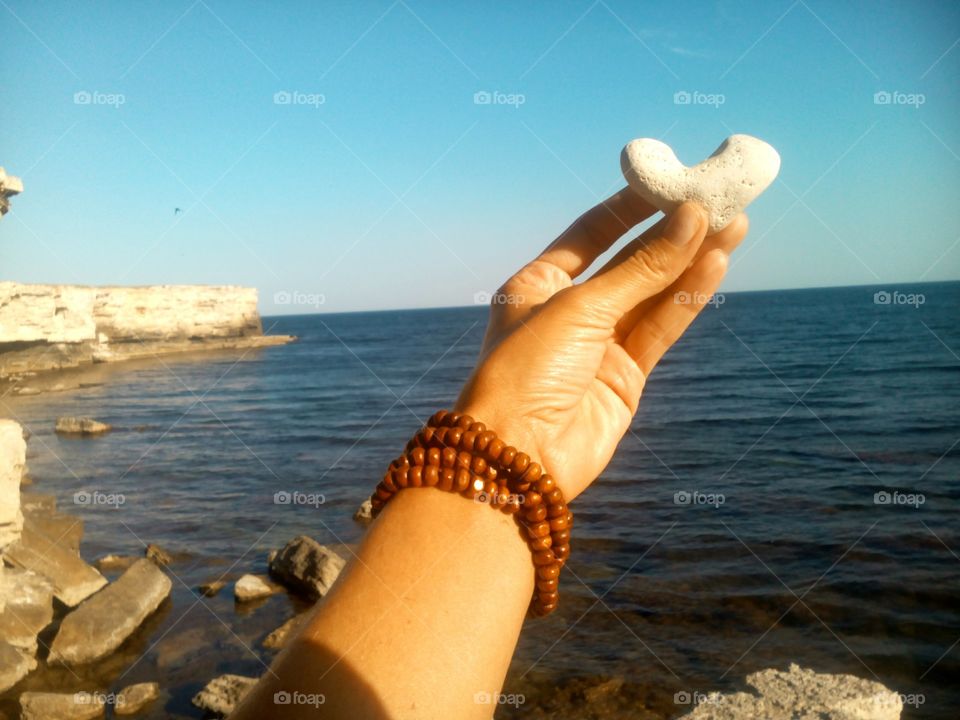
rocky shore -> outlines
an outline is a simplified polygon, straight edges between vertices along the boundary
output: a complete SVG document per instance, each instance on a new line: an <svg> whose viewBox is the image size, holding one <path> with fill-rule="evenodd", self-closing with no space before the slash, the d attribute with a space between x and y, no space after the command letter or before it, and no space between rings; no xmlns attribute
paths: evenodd
<svg viewBox="0 0 960 720"><path fill-rule="evenodd" d="M265 335L257 308L256 288L217 286L94 287L65 285L37 285L0 281L0 392L22 395L79 387L64 371L92 365L198 351L256 348L289 343L295 338L284 335Z"/></svg>

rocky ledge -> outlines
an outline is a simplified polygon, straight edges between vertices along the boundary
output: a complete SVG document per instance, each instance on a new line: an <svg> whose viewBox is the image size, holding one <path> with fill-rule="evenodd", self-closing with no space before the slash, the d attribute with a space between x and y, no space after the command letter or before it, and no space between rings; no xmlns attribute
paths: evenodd
<svg viewBox="0 0 960 720"><path fill-rule="evenodd" d="M258 311L256 289L232 286L180 286L102 287L24 284L13 282L0 282L0 384L13 384L13 394L34 394L44 387L41 376L56 371L98 363L119 361L201 350L250 348L283 344L295 339L286 335L264 336Z"/></svg>

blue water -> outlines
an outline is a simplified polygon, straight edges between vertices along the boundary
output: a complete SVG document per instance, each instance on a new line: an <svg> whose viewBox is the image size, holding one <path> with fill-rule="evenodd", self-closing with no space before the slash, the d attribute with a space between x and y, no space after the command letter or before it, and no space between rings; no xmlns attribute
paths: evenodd
<svg viewBox="0 0 960 720"><path fill-rule="evenodd" d="M923 695L924 705L906 708L905 717L953 717L958 697L960 618L960 445L960 282L883 289L923 294L923 305L876 304L868 287L727 294L723 305L709 308L648 380L640 410L609 469L574 505L578 521L559 611L523 635L505 690L527 694L527 711L555 686L581 679L625 678L622 696L657 717L675 717L690 707L674 704L674 693L735 689L749 672L796 662L806 667L876 679L907 695ZM197 717L188 697L215 672L259 674L274 655L258 646L264 635L300 606L281 595L252 611L237 612L228 593L198 603L190 588L223 572L265 571L265 554L300 532L330 544L356 544L363 531L350 517L404 443L433 410L450 405L474 361L485 324L484 308L454 309L264 318L268 332L299 335L297 344L255 351L93 369L96 385L77 392L0 400L0 411L28 426L34 491L56 494L62 508L86 520L83 555L89 559L111 552L141 554L144 542L155 542L178 554L173 600L114 662L79 677L40 672L31 685L86 689L159 678L168 695L156 717ZM51 432L56 415L90 414L118 428L97 440L63 440ZM73 494L81 489L124 494L120 509L73 505ZM323 492L326 502L317 508L272 504L275 491ZM875 504L877 492L923 495L923 504ZM712 504L676 504L675 494L687 492L714 500Z"/></svg>

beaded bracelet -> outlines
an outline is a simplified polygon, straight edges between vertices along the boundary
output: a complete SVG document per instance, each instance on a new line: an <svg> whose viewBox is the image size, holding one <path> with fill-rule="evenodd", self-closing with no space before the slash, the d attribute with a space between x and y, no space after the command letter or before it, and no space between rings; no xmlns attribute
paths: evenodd
<svg viewBox="0 0 960 720"><path fill-rule="evenodd" d="M529 611L531 615L542 616L552 612L559 604L558 581L560 571L570 553L570 535L573 517L555 480L526 454L506 444L484 425L467 415L441 410L434 414L427 423L407 444L404 453L393 461L371 497L372 513L375 518L394 494L405 488L434 487L489 504L514 517L521 528L531 550L536 571L535 588Z"/></svg>

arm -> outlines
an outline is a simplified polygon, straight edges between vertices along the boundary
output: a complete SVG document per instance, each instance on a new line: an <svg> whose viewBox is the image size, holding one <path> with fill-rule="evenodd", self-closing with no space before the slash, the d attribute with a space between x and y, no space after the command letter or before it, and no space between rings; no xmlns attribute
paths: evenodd
<svg viewBox="0 0 960 720"><path fill-rule="evenodd" d="M590 484L608 463L637 408L645 379L662 355L683 332L721 282L729 254L747 232L743 215L715 236L705 237L707 221L700 208L687 204L630 243L591 279L574 286L573 281L622 235L655 211L626 188L582 216L538 257L512 277L499 291L510 303L494 304L478 366L462 391L456 407L495 429L502 439L529 454L553 475L569 503ZM399 492L372 525L355 559L258 685L231 717L235 720L263 718L490 718L494 707L474 701L479 693L498 694L510 663L533 589L534 570L529 549L512 518L454 494L424 488ZM281 690L324 695L323 705L274 705L272 696ZM678 292L686 292L693 302L675 303Z"/></svg>

